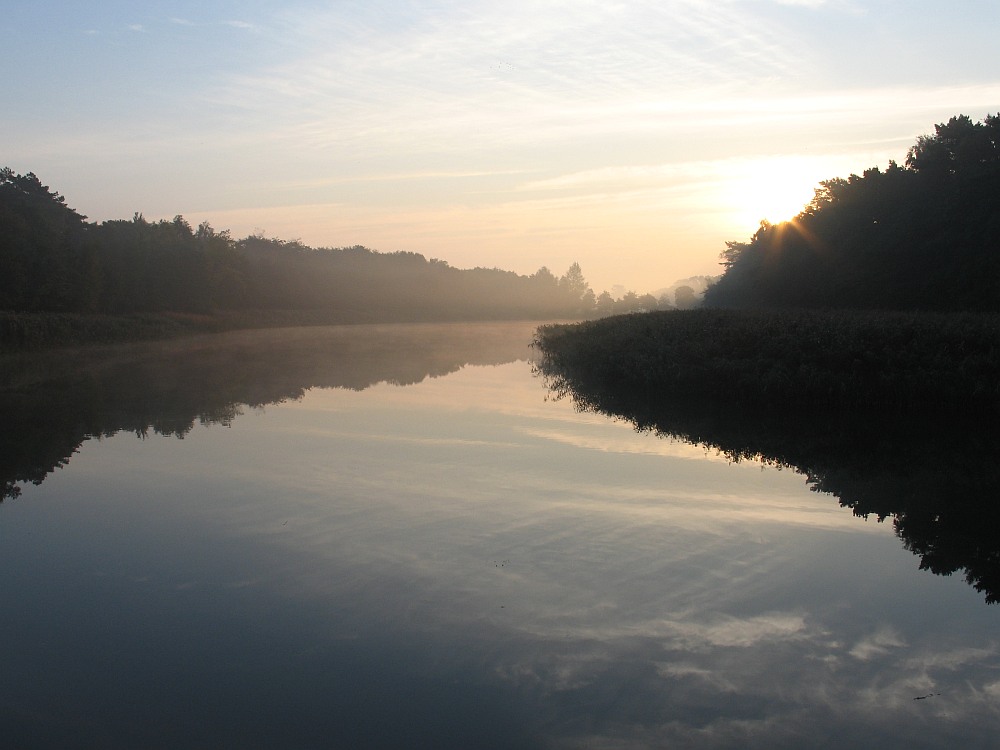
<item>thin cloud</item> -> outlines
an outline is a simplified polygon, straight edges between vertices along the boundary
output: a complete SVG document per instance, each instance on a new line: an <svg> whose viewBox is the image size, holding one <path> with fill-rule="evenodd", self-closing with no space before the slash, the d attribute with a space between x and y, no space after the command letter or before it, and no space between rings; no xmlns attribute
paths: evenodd
<svg viewBox="0 0 1000 750"><path fill-rule="evenodd" d="M394 111L418 94L436 93L459 99L469 106L501 100L533 105L565 106L568 102L589 102L604 108L627 96L684 85L736 87L759 75L783 76L802 69L803 54L776 29L757 33L750 18L737 11L722 14L688 2L676 2L663 6L642 3L625 11L588 6L570 9L558 3L531 9L532 25L524 25L515 9L480 6L473 12L447 12L384 31L374 40L359 20L332 13L296 16L287 25L303 55L296 61L245 80L246 85L280 95L317 102L351 100L364 91L363 101L392 102Z"/></svg>
<svg viewBox="0 0 1000 750"><path fill-rule="evenodd" d="M942 100L964 98L965 90L943 99L941 87L928 93L913 89L845 91L803 96L796 89L760 91L760 82L774 90L780 81L808 80L810 55L780 28L752 31L761 25L740 8L728 7L726 15L698 3L676 2L658 6L640 4L625 11L587 6L567 27L561 5L542 6L527 29L497 11L481 8L462 14L454 10L404 23L373 39L360 21L335 13L295 16L285 22L286 42L303 52L298 60L235 78L219 90L217 100L264 117L281 129L282 112L290 113L289 136L304 148L357 148L367 142L384 150L411 152L417 142L424 150L484 152L523 144L564 143L572 139L657 134L665 137L708 126L732 133L737 127L768 126L804 129L828 116L864 123L876 113L927 111L929 101L940 111ZM979 98L995 102L995 92Z"/></svg>
<svg viewBox="0 0 1000 750"><path fill-rule="evenodd" d="M236 29L256 32L262 30L258 24L238 19L226 20L220 22L216 21L207 22L203 21L197 22L187 18L177 17L173 17L169 19L169 23L180 26L191 27L224 26Z"/></svg>
<svg viewBox="0 0 1000 750"><path fill-rule="evenodd" d="M907 645L905 639L894 629L890 627L884 627L875 633L863 639L850 649L849 654L860 661L868 661L878 656L882 656L892 649L899 648Z"/></svg>
<svg viewBox="0 0 1000 750"><path fill-rule="evenodd" d="M238 29L252 31L258 31L261 29L258 25L248 22L240 20L230 20L223 23L226 25Z"/></svg>
<svg viewBox="0 0 1000 750"><path fill-rule="evenodd" d="M440 180L463 179L498 176L517 175L525 174L525 170L513 170L509 169L493 170L416 170L412 172L382 173L376 173L311 180L275 186L289 188L318 187L363 182L402 182L432 180Z"/></svg>

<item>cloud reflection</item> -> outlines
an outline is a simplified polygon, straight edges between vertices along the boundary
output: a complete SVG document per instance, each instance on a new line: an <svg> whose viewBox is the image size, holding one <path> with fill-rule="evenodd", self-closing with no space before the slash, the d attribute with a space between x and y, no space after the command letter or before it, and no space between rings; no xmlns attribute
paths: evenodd
<svg viewBox="0 0 1000 750"><path fill-rule="evenodd" d="M885 525L866 522L806 487L801 475L662 451L665 442L545 397L526 362L458 369L481 338L447 327L424 327L420 355L432 368L401 367L389 357L347 359L337 347L362 342L382 352L372 328L307 332L295 343L277 331L249 337L265 346L257 353L244 336L202 339L199 357L145 355L111 366L99 391L123 398L86 413L109 433L83 444L65 467L3 506L5 583L11 588L2 631L20 647L7 655L7 699L27 701L41 665L57 662L60 686L68 665L92 685L102 660L119 653L118 674L145 712L176 718L209 683L218 698L205 721L241 732L279 711L286 744L310 745L309 727L320 727L344 746L402 745L417 736L433 747L660 748L926 747L990 742L1000 728L996 614L964 582L923 574ZM150 421L187 425L198 408L266 394L297 398L230 421L230 429L189 429L182 440L154 436L144 441L110 428ZM40 429L80 422L71 402ZM176 398L177 380L196 382L198 399ZM72 711L90 709L90 691L72 691ZM373 384L405 375L413 386ZM237 387L232 373L257 373ZM126 385L144 372L135 395ZM380 332L397 342L398 326ZM214 383L222 402L205 394Z"/></svg>

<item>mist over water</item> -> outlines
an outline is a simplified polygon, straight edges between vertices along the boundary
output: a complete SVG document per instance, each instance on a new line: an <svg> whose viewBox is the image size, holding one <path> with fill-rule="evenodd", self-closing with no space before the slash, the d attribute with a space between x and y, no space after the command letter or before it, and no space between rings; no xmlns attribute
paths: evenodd
<svg viewBox="0 0 1000 750"><path fill-rule="evenodd" d="M898 747L985 746L1000 728L996 611L960 576L934 576L902 543L894 527L840 506L860 475L834 437L824 448L823 485L812 492L805 476L656 434L636 433L630 421L576 408L571 394L559 399L530 366L531 325L347 327L250 332L117 349L74 360L9 359L3 366L2 477L7 498L0 506L0 549L4 604L0 635L10 647L0 657L0 729L13 747L692 747ZM872 455L865 499L894 497L900 464ZM974 452L959 485L973 487ZM774 424L757 440L779 445Z"/></svg>

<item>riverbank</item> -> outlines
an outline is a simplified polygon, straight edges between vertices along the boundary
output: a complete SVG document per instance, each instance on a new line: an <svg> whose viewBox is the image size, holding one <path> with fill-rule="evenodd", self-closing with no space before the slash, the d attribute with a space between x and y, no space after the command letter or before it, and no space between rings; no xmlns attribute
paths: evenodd
<svg viewBox="0 0 1000 750"><path fill-rule="evenodd" d="M27 313L0 311L0 354L85 345L128 343L245 329L368 323L431 322L461 322L435 319L379 319L378 315L361 311L351 312L319 310L252 310L220 312L201 314L167 312L119 315L64 313Z"/></svg>
<svg viewBox="0 0 1000 750"><path fill-rule="evenodd" d="M597 385L612 384L639 394L708 399L716 403L784 407L927 409L1000 409L1000 316L995 314L835 311L747 311L705 309L625 315L568 325L542 326L535 340L544 357L538 369L558 386L561 378Z"/></svg>

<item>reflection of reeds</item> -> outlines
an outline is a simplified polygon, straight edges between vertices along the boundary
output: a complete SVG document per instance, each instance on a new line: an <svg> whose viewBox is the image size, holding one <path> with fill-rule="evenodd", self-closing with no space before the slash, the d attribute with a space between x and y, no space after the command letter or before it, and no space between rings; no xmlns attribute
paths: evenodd
<svg viewBox="0 0 1000 750"><path fill-rule="evenodd" d="M722 402L894 408L997 408L1000 404L1000 316L993 314L943 314L827 311L743 311L702 309L620 316L571 325L547 326L539 329L535 340L543 355L539 370L554 379L568 373L577 381L620 384L640 392L709 398Z"/></svg>
<svg viewBox="0 0 1000 750"><path fill-rule="evenodd" d="M966 581L993 603L1000 602L1000 546L994 530L1000 525L1000 474L995 457L1000 454L1000 430L995 419L998 351L996 318L820 314L746 314L705 311L603 320L579 326L545 327L535 339L543 354L536 366L557 394L571 397L579 409L626 419L638 429L718 450L732 461L752 459L802 472L813 490L832 493L858 516L890 519L905 547L920 557L921 568L945 575L963 570ZM821 373L818 385L806 375L757 382L752 379L764 357L775 358L767 372ZM744 378L727 390L727 380L743 361L748 363ZM863 365L873 368L867 379L855 375ZM812 393L819 393L819 404L802 403ZM839 376L844 386L826 395Z"/></svg>

